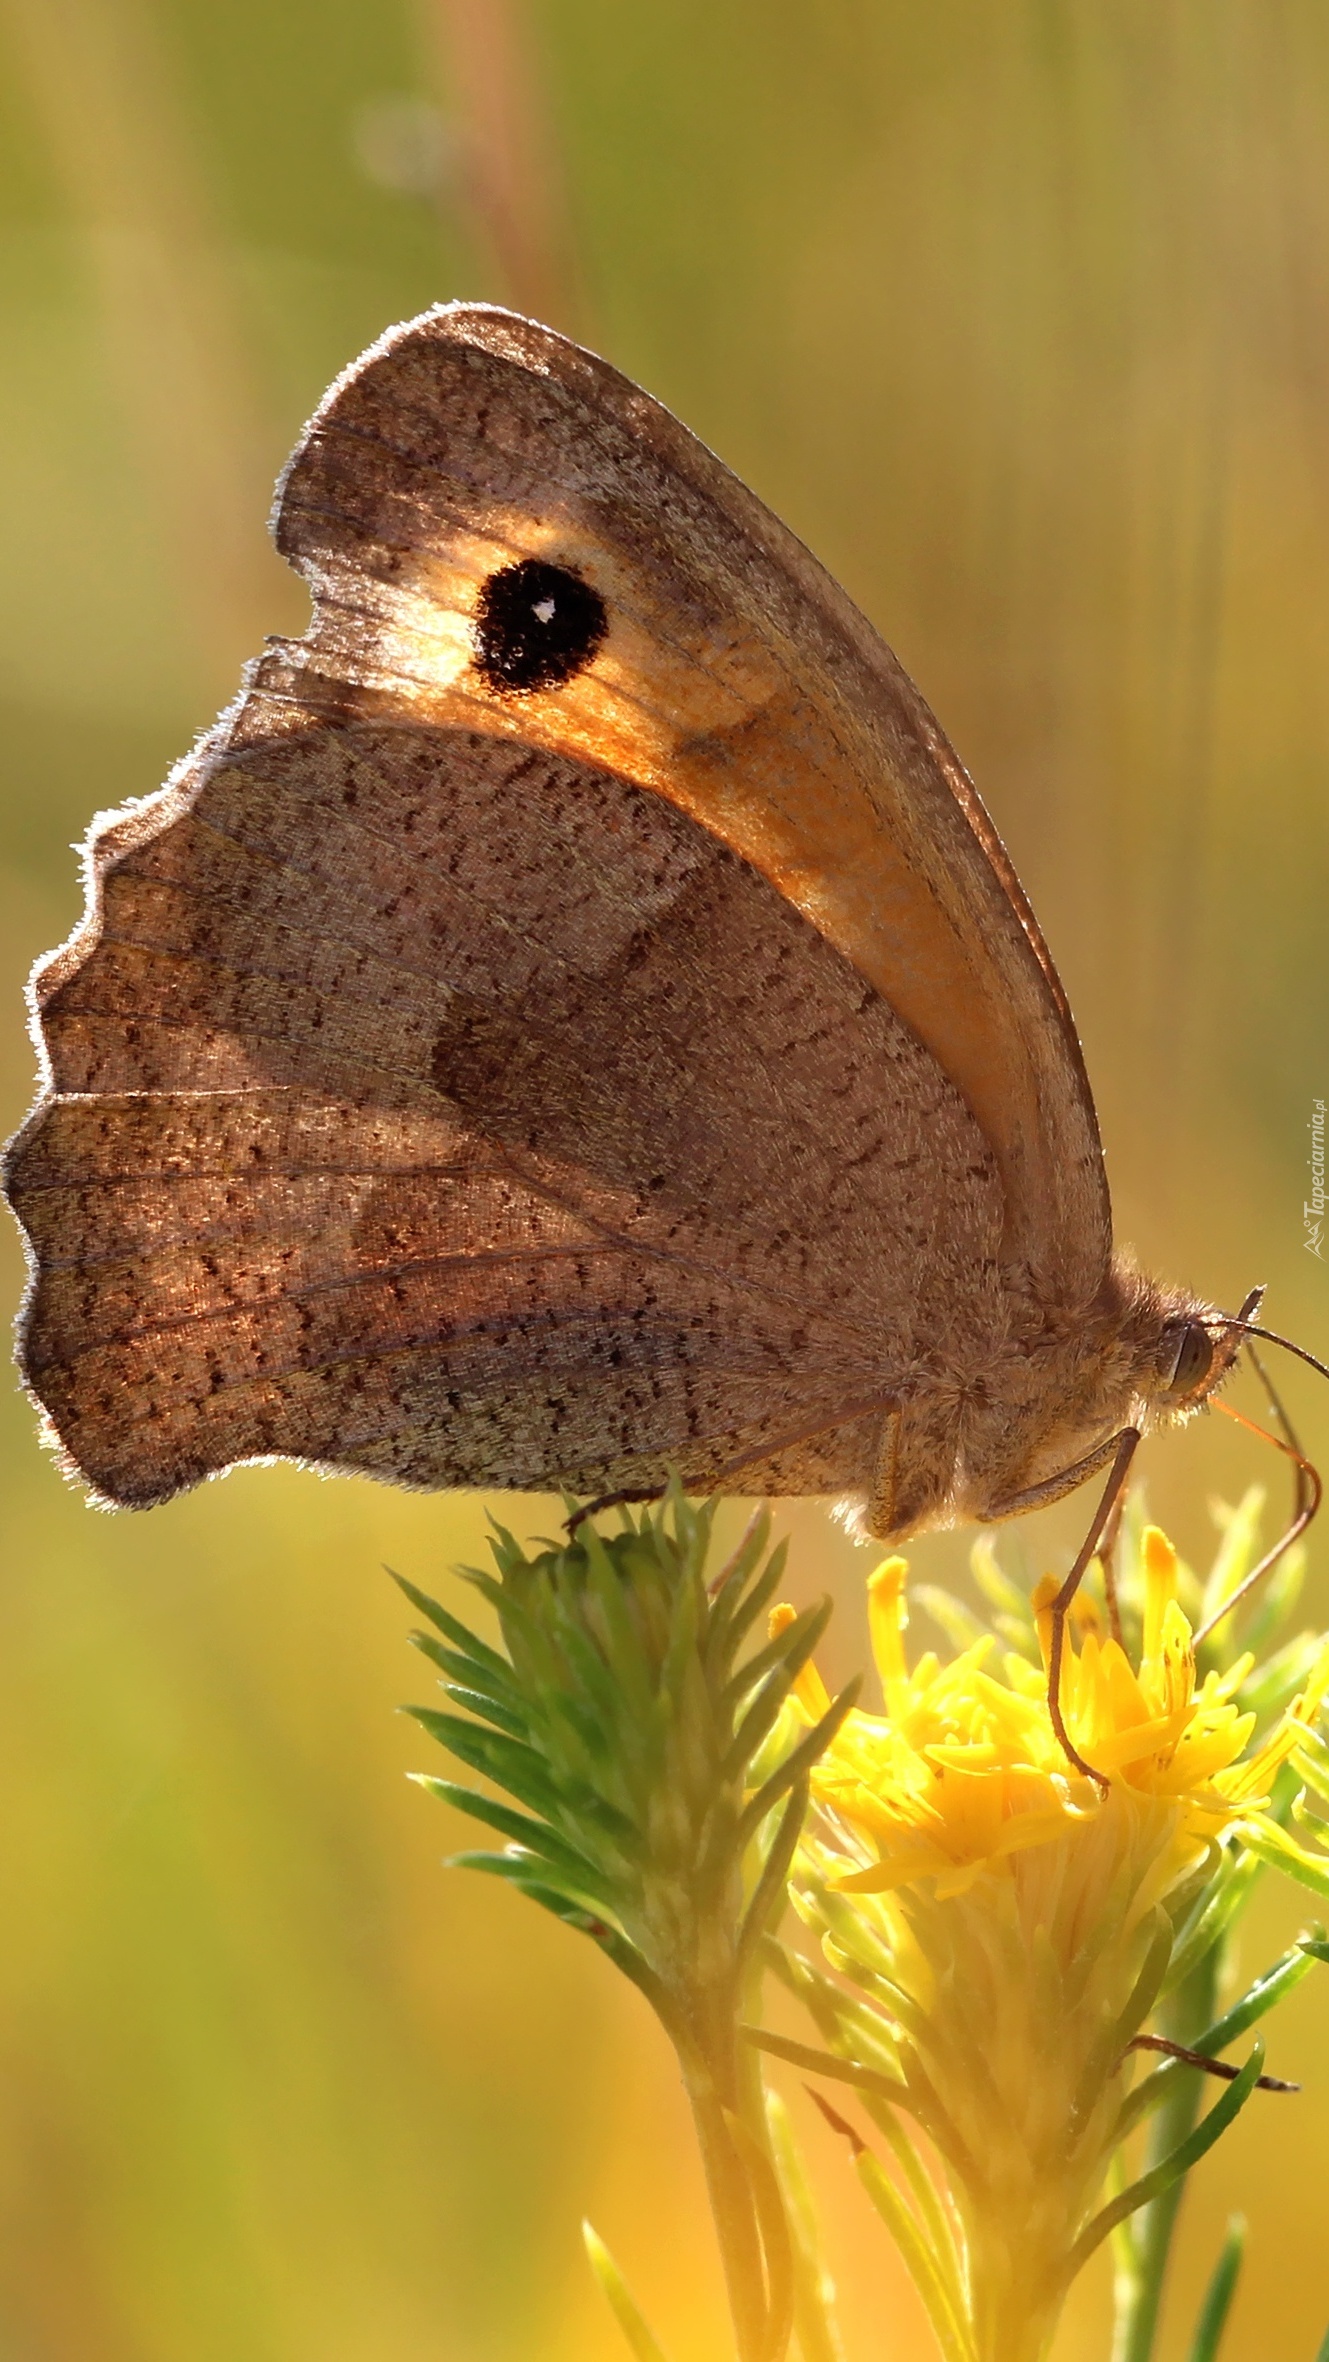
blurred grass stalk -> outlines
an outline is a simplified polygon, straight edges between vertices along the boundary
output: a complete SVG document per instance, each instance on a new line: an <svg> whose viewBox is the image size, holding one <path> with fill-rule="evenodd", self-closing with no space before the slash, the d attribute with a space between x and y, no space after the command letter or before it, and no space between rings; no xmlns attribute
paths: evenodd
<svg viewBox="0 0 1329 2362"><path fill-rule="evenodd" d="M534 51L534 34L523 0L417 0L426 54L450 103L449 114L459 144L462 193L476 241L512 308L570 333L579 333L583 311L564 184L547 103L548 77Z"/></svg>
<svg viewBox="0 0 1329 2362"><path fill-rule="evenodd" d="M203 683L229 679L272 619L274 600L290 599L284 573L256 527L268 504L280 436L256 384L238 289L209 202L196 128L144 0L0 0L4 30L29 94L65 204L83 243L95 289L105 348L134 446L144 507L157 518L172 568L174 597L188 624Z"/></svg>
<svg viewBox="0 0 1329 2362"><path fill-rule="evenodd" d="M295 593L259 531L285 440L262 390L241 288L212 203L200 133L158 23L144 0L0 0L0 19L93 280L107 358L136 454L144 507L158 522L207 697L226 684ZM484 265L515 308L574 331L582 316L563 182L529 23L519 0L418 0L418 19L429 68L445 90L458 149L462 200Z"/></svg>

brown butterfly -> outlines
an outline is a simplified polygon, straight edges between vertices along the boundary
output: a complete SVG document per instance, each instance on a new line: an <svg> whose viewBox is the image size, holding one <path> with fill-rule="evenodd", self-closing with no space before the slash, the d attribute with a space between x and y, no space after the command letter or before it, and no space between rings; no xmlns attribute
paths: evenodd
<svg viewBox="0 0 1329 2362"><path fill-rule="evenodd" d="M393 329L332 387L281 481L275 536L315 599L307 637L269 645L236 702L158 794L94 824L85 919L33 979L48 1088L9 1156L8 1187L35 1257L22 1341L24 1372L72 1466L110 1503L155 1504L228 1464L279 1454L427 1487L485 1486L645 1496L677 1468L690 1490L843 1496L874 1536L1026 1511L1127 1460L1140 1430L1197 1409L1236 1355L1240 1321L1115 1259L1099 1132L1067 1001L1016 876L969 779L896 659L802 545L662 407L588 352L504 310L457 304Z"/></svg>

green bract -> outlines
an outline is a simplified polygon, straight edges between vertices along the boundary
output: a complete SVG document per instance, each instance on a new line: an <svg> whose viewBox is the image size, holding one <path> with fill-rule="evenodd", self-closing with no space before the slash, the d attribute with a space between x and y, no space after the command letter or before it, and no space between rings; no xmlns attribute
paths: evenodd
<svg viewBox="0 0 1329 2362"><path fill-rule="evenodd" d="M855 1683L795 1745L771 1756L770 1738L831 1613L828 1600L768 1636L763 1616L784 1574L784 1546L767 1554L769 1519L759 1515L710 1582L705 1571L716 1505L692 1506L674 1486L662 1505L608 1533L586 1518L571 1538L530 1553L496 1527L493 1572L465 1571L496 1613L503 1647L494 1648L411 1584L401 1586L433 1629L413 1637L442 1672L449 1710L411 1709L432 1737L511 1802L467 1784L422 1774L420 1783L506 1839L503 1848L462 1854L457 1862L501 1877L593 1939L647 1997L675 2046L694 2111L726 2264L740 2354L747 2362L784 2353L795 2313L805 2314L815 2273L789 2223L755 2058L739 2029L755 2013L761 1942L784 1907L786 1877L807 1804L806 1774L854 1699ZM592 2256L621 2319L626 2298L597 2245Z"/></svg>

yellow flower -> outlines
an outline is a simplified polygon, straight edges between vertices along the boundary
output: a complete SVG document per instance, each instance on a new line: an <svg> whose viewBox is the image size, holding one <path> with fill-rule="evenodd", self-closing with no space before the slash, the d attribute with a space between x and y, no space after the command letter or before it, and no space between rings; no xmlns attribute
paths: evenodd
<svg viewBox="0 0 1329 2362"><path fill-rule="evenodd" d="M1069 1764L1048 1714L1045 1675L1014 1654L1005 1657L1003 1682L986 1670L996 1642L986 1637L947 1665L930 1652L909 1672L903 1647L905 1560L888 1559L869 1580L870 1627L886 1715L851 1714L814 1774L814 1795L846 1824L874 1859L859 1873L839 1881L847 1890L878 1891L933 1877L937 1897L959 1892L1000 1865L1012 1876L1014 1855L1076 1833L1081 1846L1126 1811L1136 1836L1151 1852L1151 1876L1135 1897L1141 1915L1206 1858L1210 1841L1236 1819L1251 1817L1329 1683L1329 1651L1322 1655L1303 1699L1251 1759L1238 1762L1255 1723L1232 1702L1253 1666L1249 1654L1196 1688L1190 1628L1176 1598L1177 1554L1157 1527L1144 1534L1144 1646L1138 1672L1117 1642L1088 1629L1063 1659L1062 1710L1074 1746L1110 1782L1107 1796ZM1047 1577L1033 1598L1046 1661L1054 1578ZM814 1695L805 1674L804 1703Z"/></svg>
<svg viewBox="0 0 1329 2362"><path fill-rule="evenodd" d="M939 2152L963 2235L954 2264L947 2351L973 2362L1035 2362L1044 2354L1119 2131L1122 2055L1156 1999L1180 1918L1219 1860L1219 1841L1240 1826L1259 1827L1276 1770L1305 1734L1329 1682L1329 1649L1321 1649L1301 1697L1254 1753L1242 1760L1256 1720L1234 1701L1253 1664L1248 1656L1197 1685L1190 1627L1177 1600L1177 1559L1164 1535L1150 1528L1142 1538L1143 1644L1138 1669L1088 1612L1063 1660L1061 1710L1076 1750L1105 1777L1103 1787L1076 1772L1058 1741L1047 1706L1046 1671L1013 1654L994 1670L995 1640L983 1638L948 1663L929 1652L910 1671L903 1646L905 1561L891 1558L869 1579L870 1622L885 1711L850 1713L811 1776L821 1824L802 1847L794 1900L821 1933L829 1958L865 1995L840 2022L850 2048L875 2076L887 2073ZM1046 1580L1033 1598L1046 1663L1053 1580ZM809 1717L820 1707L818 1676L803 1674L798 1706Z"/></svg>

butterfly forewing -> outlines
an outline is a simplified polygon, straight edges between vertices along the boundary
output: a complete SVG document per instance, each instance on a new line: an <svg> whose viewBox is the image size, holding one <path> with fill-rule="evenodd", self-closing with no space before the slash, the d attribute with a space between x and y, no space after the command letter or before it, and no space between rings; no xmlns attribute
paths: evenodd
<svg viewBox="0 0 1329 2362"><path fill-rule="evenodd" d="M812 559L669 415L592 357L509 315L456 306L393 333L334 389L287 472L277 531L316 594L309 636L264 658L246 695L169 788L95 836L89 914L36 981L51 1088L10 1156L9 1188L36 1254L24 1366L69 1456L106 1498L142 1503L240 1459L284 1453L430 1485L633 1487L676 1467L696 1486L872 1493L889 1438L893 1483L910 1484L894 1413L913 1420L918 1502L945 1460L945 1392L1008 1333L1012 1284L1072 1306L1101 1284L1110 1244L1093 1112L1051 964L968 783L899 667Z"/></svg>

